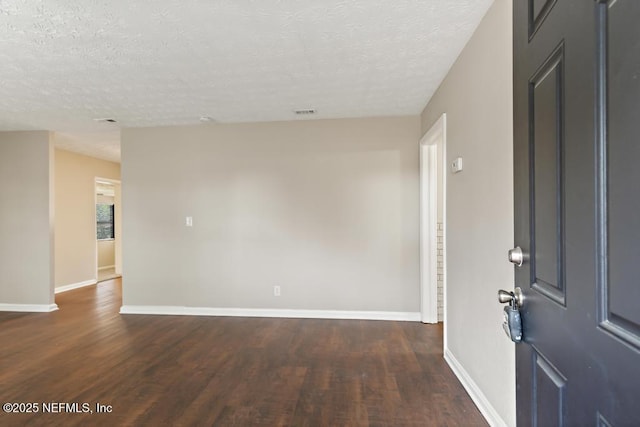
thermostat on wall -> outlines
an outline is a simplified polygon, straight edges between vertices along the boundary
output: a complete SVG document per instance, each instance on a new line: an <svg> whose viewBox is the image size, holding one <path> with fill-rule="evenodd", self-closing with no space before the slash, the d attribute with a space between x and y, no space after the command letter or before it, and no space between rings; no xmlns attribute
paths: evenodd
<svg viewBox="0 0 640 427"><path fill-rule="evenodd" d="M456 157L451 164L451 169L452 173L457 173L462 171L463 167L462 157Z"/></svg>

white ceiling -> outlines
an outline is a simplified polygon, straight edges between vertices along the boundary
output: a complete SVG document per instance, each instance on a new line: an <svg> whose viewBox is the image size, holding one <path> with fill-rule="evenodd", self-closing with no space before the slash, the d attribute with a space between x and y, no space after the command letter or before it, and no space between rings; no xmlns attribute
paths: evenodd
<svg viewBox="0 0 640 427"><path fill-rule="evenodd" d="M115 162L120 162L120 130L113 130L86 132L58 132L60 131L53 132L53 140L55 147L65 150L72 151L89 156Z"/></svg>
<svg viewBox="0 0 640 427"><path fill-rule="evenodd" d="M317 108L316 118L334 118L420 114L493 0L148 0L144 1L28 0L0 0L0 130L48 129L57 131L58 146L113 160L119 160L119 128L198 123L200 116L209 116L219 122L295 120L294 109ZM117 124L97 123L94 118L116 118Z"/></svg>

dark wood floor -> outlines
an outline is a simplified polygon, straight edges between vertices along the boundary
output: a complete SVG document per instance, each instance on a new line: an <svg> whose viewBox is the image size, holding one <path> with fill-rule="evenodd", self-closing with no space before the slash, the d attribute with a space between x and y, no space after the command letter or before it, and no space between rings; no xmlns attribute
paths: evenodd
<svg viewBox="0 0 640 427"><path fill-rule="evenodd" d="M337 426L465 426L487 425L481 415L442 359L442 327L406 322L128 315L117 314L121 303L120 279L57 295L58 312L42 314L0 313L0 402L39 403L39 414L0 413L0 425L138 425ZM79 411L86 402L94 413L42 413L44 403L59 411L51 402L77 403ZM112 406L112 413L96 413L96 403Z"/></svg>

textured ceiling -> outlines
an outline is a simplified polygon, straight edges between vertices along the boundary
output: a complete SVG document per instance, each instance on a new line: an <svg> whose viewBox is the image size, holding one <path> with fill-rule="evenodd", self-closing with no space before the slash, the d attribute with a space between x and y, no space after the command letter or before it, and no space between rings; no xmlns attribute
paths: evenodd
<svg viewBox="0 0 640 427"><path fill-rule="evenodd" d="M62 132L68 149L84 137L107 134L122 127L133 127L197 123L200 116L209 116L219 122L294 120L294 109L316 108L317 114L311 118L331 118L419 114L421 112L493 0L149 0L145 1L27 0L0 0L0 130L50 129ZM115 117L117 124L97 123L94 118ZM94 141L99 149L106 149L107 141L99 138Z"/></svg>
<svg viewBox="0 0 640 427"><path fill-rule="evenodd" d="M109 130L107 131L77 132L61 132L57 131L53 133L53 140L55 147L65 150L72 151L89 156L115 162L120 162L120 130Z"/></svg>

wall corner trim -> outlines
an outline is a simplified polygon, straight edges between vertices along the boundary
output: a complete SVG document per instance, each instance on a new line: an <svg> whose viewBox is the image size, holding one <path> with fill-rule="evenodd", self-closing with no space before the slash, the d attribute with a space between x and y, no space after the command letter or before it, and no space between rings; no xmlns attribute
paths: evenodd
<svg viewBox="0 0 640 427"><path fill-rule="evenodd" d="M71 284L67 285L60 286L55 288L55 292L56 294L76 289L88 286L94 285L98 282L97 281L96 279L90 279L92 280L88 280Z"/></svg>
<svg viewBox="0 0 640 427"><path fill-rule="evenodd" d="M30 312L37 313L48 312L52 312L58 310L57 304L10 304L0 303L0 312Z"/></svg>
<svg viewBox="0 0 640 427"><path fill-rule="evenodd" d="M491 427L508 427L508 425L502 418L491 404L478 385L474 381L462 365L448 349L444 349L444 358L469 395L484 417Z"/></svg>
<svg viewBox="0 0 640 427"><path fill-rule="evenodd" d="M175 306L146 306L123 305L120 310L120 314L178 315L203 316L255 317L292 318L327 319L377 320L404 321L420 322L420 312L359 311L325 310L268 309L234 308L193 307Z"/></svg>

